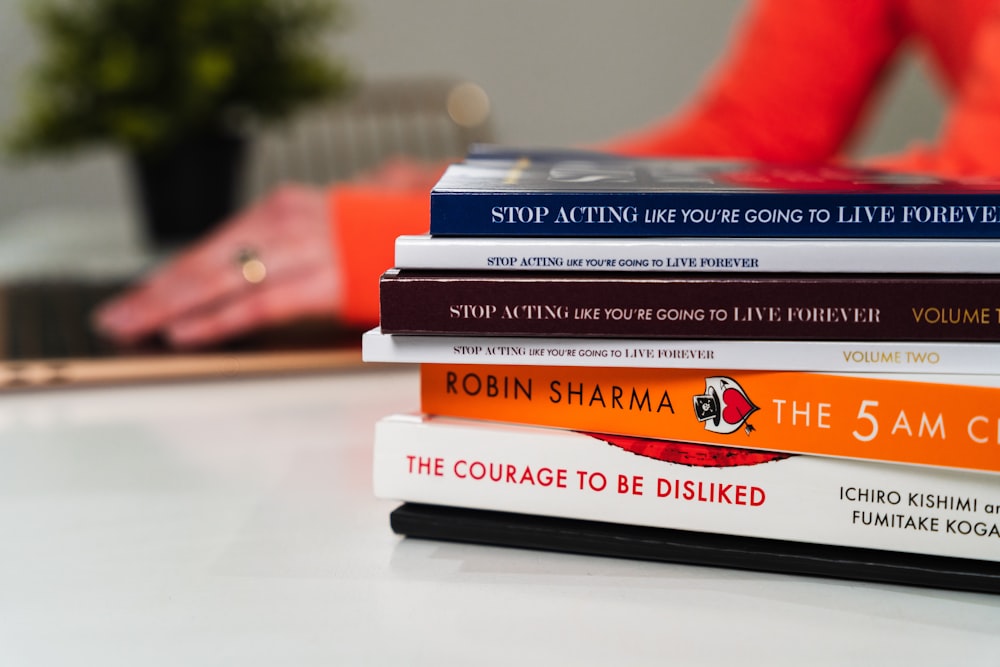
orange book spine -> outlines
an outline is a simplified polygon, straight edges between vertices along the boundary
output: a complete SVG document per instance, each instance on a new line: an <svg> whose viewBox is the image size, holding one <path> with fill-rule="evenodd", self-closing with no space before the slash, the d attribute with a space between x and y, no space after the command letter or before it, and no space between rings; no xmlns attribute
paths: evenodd
<svg viewBox="0 0 1000 667"><path fill-rule="evenodd" d="M1000 471L1000 389L994 376L833 374L789 372L627 368L429 364L421 366L421 410L430 414L596 432L775 451L996 472Z"/></svg>

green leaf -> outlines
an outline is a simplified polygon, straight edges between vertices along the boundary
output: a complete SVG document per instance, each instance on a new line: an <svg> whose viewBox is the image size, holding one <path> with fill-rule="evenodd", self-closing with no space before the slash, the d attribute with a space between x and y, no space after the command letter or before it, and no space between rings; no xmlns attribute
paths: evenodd
<svg viewBox="0 0 1000 667"><path fill-rule="evenodd" d="M326 37L346 25L347 10L340 0L31 0L25 9L42 45L39 60L26 72L28 84L21 100L20 115L8 130L8 148L19 154L50 152L96 142L108 142L135 149L148 149L212 127L222 127L235 111L267 119L294 112L299 106L347 91L350 79L346 65L328 55Z"/></svg>

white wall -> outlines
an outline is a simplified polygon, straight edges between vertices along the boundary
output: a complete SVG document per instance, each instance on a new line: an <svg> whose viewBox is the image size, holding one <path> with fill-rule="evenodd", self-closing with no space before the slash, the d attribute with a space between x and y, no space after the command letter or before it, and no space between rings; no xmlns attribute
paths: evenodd
<svg viewBox="0 0 1000 667"><path fill-rule="evenodd" d="M364 74L371 77L405 74L448 74L476 80L491 94L499 138L510 143L564 144L594 141L640 125L678 107L718 56L744 0L615 0L611 2L542 0L353 0L355 19L350 31L330 42ZM0 221L24 215L40 207L117 208L130 206L123 158L117 152L105 149L30 165L0 162ZM940 117L940 102L917 66L910 64L890 89L888 100L861 149L868 153L899 148L915 137L933 137ZM17 107L18 75L33 56L35 43L22 17L22 0L0 0L0 128L12 119Z"/></svg>

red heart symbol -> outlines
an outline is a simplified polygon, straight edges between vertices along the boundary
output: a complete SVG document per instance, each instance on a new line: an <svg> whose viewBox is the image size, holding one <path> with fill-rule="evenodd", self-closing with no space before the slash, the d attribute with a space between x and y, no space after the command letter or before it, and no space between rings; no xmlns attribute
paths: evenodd
<svg viewBox="0 0 1000 667"><path fill-rule="evenodd" d="M733 388L729 388L723 391L722 399L725 406L722 412L722 418L727 424L737 425L743 422L753 411L757 409L747 398L743 393Z"/></svg>

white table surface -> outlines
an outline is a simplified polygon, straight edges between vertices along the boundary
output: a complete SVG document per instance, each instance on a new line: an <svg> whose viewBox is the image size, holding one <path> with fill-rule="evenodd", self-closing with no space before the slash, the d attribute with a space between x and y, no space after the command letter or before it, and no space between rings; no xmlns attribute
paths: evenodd
<svg viewBox="0 0 1000 667"><path fill-rule="evenodd" d="M598 665L1000 665L1000 596L403 539L390 532L387 516L395 503L374 500L370 491L372 427L379 416L416 407L416 372L407 368L273 379L0 394L0 666L87 665Z"/></svg>
<svg viewBox="0 0 1000 667"><path fill-rule="evenodd" d="M75 666L227 665L727 665L1000 665L1000 597L934 590L404 539L390 532L387 515L396 504L372 498L370 452L375 419L417 407L415 370L371 370L260 380L0 393L0 667ZM0 224L0 277L55 273L132 274L152 260L133 224L121 213L52 209Z"/></svg>

